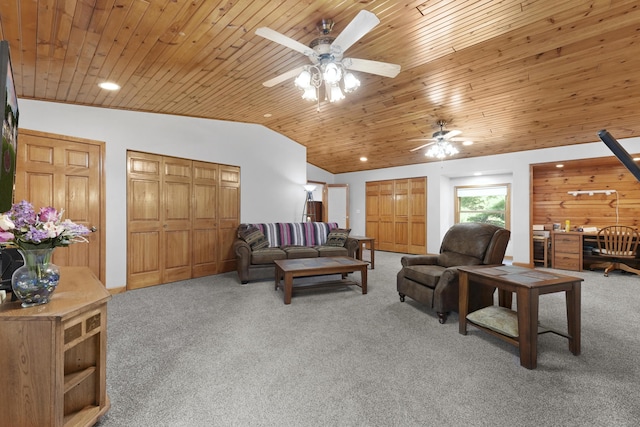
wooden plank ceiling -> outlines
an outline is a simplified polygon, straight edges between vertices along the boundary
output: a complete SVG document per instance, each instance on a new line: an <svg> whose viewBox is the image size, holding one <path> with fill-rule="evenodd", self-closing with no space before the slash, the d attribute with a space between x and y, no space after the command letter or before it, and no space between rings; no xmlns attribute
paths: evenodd
<svg viewBox="0 0 640 427"><path fill-rule="evenodd" d="M192 0L0 0L0 36L10 42L17 92L20 98L262 124L307 147L308 162L334 174L435 161L424 156L425 150L409 151L422 143L408 140L432 135L437 120L447 120L448 128L463 131L461 136L475 142L470 147L456 143L461 158L567 145L598 141L597 131L606 127L617 139L640 135L640 3L636 0L429 0L425 1L357 0L204 1ZM261 83L310 61L304 55L256 35L256 28L266 26L306 45L319 35L315 24L325 17L336 21L332 35L337 36L362 8L375 13L382 22L348 50L346 56L400 64L403 69L395 79L357 72L361 87L338 104L321 103L319 113L315 103L302 100L291 79L269 89ZM100 89L96 84L105 80L117 82L123 89L113 93Z"/></svg>

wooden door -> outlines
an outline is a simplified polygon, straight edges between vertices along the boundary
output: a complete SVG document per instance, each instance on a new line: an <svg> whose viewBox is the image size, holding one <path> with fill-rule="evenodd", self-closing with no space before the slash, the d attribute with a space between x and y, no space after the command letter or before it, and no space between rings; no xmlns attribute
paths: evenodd
<svg viewBox="0 0 640 427"><path fill-rule="evenodd" d="M427 254L427 249L426 235L427 217L426 209L427 207L427 177L413 178L409 179L409 213L408 222L409 226L408 245L407 252L413 254Z"/></svg>
<svg viewBox="0 0 640 427"><path fill-rule="evenodd" d="M132 289L231 271L236 268L235 255L232 248L240 218L240 168L238 167L144 153L128 152L127 157L128 183L128 253L127 288Z"/></svg>
<svg viewBox="0 0 640 427"><path fill-rule="evenodd" d="M426 177L416 178L366 182L366 234L376 239L376 248L387 251L416 254L426 254L426 208L427 194Z"/></svg>
<svg viewBox="0 0 640 427"><path fill-rule="evenodd" d="M162 283L164 242L162 234L162 191L161 182L162 156L142 153L127 152L127 289L135 289Z"/></svg>
<svg viewBox="0 0 640 427"><path fill-rule="evenodd" d="M366 236L374 238L376 242L380 242L378 229L379 217L379 211L380 197L379 193L380 189L380 184L377 182L367 182L366 187L365 216L366 220L365 231Z"/></svg>
<svg viewBox="0 0 640 427"><path fill-rule="evenodd" d="M327 218L326 222L336 222L340 228L349 228L349 202L348 204L349 196L348 185L344 184L327 184Z"/></svg>
<svg viewBox="0 0 640 427"><path fill-rule="evenodd" d="M193 222L192 251L193 257L192 274L194 278L218 273L218 226L217 203L219 165L205 162L193 161Z"/></svg>
<svg viewBox="0 0 640 427"><path fill-rule="evenodd" d="M394 225L394 238L393 236L394 245L393 252L408 253L409 217L409 179L394 180L394 215L393 219Z"/></svg>
<svg viewBox="0 0 640 427"><path fill-rule="evenodd" d="M15 201L28 200L37 211L40 207L51 206L59 210L64 209L64 218L91 228L96 227L97 231L88 236L89 244L80 243L57 249L54 253L53 262L61 266L87 266L104 284L106 279L105 266L105 239L104 172L104 143L96 141L21 129L18 146L17 169L15 192Z"/></svg>
<svg viewBox="0 0 640 427"><path fill-rule="evenodd" d="M191 278L192 254L191 248L192 228L192 160L171 157L162 157L161 184L163 196L161 211L161 233L164 261L160 264L163 268L162 283L167 283Z"/></svg>
<svg viewBox="0 0 640 427"><path fill-rule="evenodd" d="M379 221L378 225L379 239L376 243L376 247L384 251L395 251L394 220L394 185L393 181L381 181L379 189Z"/></svg>
<svg viewBox="0 0 640 427"><path fill-rule="evenodd" d="M127 289L133 289L191 278L191 227L192 169L190 160L142 153L127 152L128 187L128 200Z"/></svg>
<svg viewBox="0 0 640 427"><path fill-rule="evenodd" d="M237 236L237 229L240 219L240 167L225 165L220 165L220 186L218 202L218 239L219 245L218 273L232 271L236 269L236 257L233 251L233 243Z"/></svg>

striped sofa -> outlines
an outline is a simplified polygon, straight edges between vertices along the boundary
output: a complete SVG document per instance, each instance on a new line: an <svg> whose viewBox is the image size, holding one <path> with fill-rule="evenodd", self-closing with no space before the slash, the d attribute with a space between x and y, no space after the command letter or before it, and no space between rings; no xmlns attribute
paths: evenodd
<svg viewBox="0 0 640 427"><path fill-rule="evenodd" d="M271 223L241 224L238 228L238 238L234 241L233 248L236 256L238 276L241 283L245 284L252 280L273 278L275 273L274 261L280 259L288 259L333 256L355 256L358 244L356 240L347 238L343 246L336 246L335 240L328 242L330 232L337 233L339 229L337 223L315 222L300 222L298 223ZM244 231L249 229L254 231L248 237Z"/></svg>

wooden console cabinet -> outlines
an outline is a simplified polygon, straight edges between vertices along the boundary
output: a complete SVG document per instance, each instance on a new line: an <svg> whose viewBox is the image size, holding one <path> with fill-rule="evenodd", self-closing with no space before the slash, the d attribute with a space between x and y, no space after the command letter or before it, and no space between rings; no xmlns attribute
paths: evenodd
<svg viewBox="0 0 640 427"><path fill-rule="evenodd" d="M0 305L0 400L2 404L0 424L10 426L91 426L111 407L106 392L106 354L107 302L112 296L87 267L61 267L61 280L51 300L48 304L23 309L19 302L6 302Z"/></svg>

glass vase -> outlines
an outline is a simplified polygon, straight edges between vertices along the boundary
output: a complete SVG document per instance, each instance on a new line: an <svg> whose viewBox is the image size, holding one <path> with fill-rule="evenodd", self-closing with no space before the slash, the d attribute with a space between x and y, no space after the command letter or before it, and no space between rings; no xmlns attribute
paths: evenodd
<svg viewBox="0 0 640 427"><path fill-rule="evenodd" d="M12 287L13 293L22 303L22 307L29 307L48 303L59 282L60 275L58 266L50 262L53 252L55 248L46 248L42 249L18 249L24 260L24 265L15 270L12 276Z"/></svg>

